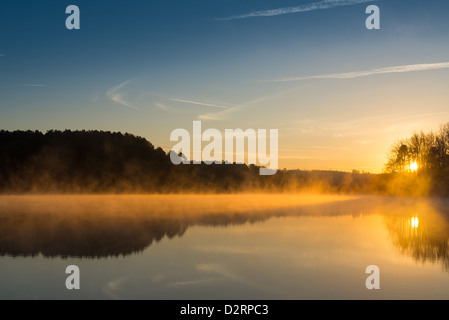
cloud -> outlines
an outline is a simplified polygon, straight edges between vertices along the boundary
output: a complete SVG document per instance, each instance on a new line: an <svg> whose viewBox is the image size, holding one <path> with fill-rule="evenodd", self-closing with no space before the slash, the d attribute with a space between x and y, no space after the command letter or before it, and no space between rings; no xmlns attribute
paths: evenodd
<svg viewBox="0 0 449 320"><path fill-rule="evenodd" d="M227 118L230 113L238 109L236 108L238 107L232 107L225 110L217 112L213 112L202 114L201 113L198 117L199 120L223 120Z"/></svg>
<svg viewBox="0 0 449 320"><path fill-rule="evenodd" d="M134 79L130 79L112 88L106 92L106 96L111 100L114 102L126 107L130 108L135 109L137 110L138 108L129 102L125 100L126 93L120 92L129 82L133 80Z"/></svg>
<svg viewBox="0 0 449 320"><path fill-rule="evenodd" d="M363 145L368 145L374 143L375 141L376 140L372 140L368 139L369 140L359 140L354 142L357 144L359 144L365 146Z"/></svg>
<svg viewBox="0 0 449 320"><path fill-rule="evenodd" d="M172 112L177 111L177 109L162 103L158 102L157 101L154 105L159 109L165 111Z"/></svg>
<svg viewBox="0 0 449 320"><path fill-rule="evenodd" d="M326 136L338 139L343 138L350 138L360 144L369 144L371 139L380 135L397 136L401 131L412 132L418 128L422 128L428 126L432 127L434 123L438 123L440 119L446 119L449 115L449 111L443 111L439 112L406 113L384 114L377 114L340 121L334 121L324 118L304 119L294 120L291 124L284 126L283 132L283 136L291 136L298 137L298 133L310 136ZM320 149L320 146L314 146L315 149Z"/></svg>
<svg viewBox="0 0 449 320"><path fill-rule="evenodd" d="M297 6L266 10L254 11L249 13L238 15L231 16L224 18L216 18L216 20L221 20L221 21L241 19L257 17L266 17L282 15L287 14L297 13L318 10L329 9L342 6L354 5L367 2L372 2L376 0L322 0L324 1Z"/></svg>
<svg viewBox="0 0 449 320"><path fill-rule="evenodd" d="M345 73L339 73L322 75L293 77L277 79L263 82L285 82L306 80L315 79L349 79L369 76L382 74L399 73L422 71L434 70L443 69L449 68L449 62L441 62L443 63L421 64L417 64L397 66L387 67L381 68L362 71L358 71Z"/></svg>
<svg viewBox="0 0 449 320"><path fill-rule="evenodd" d="M203 106L207 106L217 108L227 108L229 107L218 105L201 102L187 100L181 99L175 99L173 98L168 100L173 101L185 103L198 105Z"/></svg>
<svg viewBox="0 0 449 320"><path fill-rule="evenodd" d="M4 54L0 54L0 57L4 57L5 55Z"/></svg>
<svg viewBox="0 0 449 320"><path fill-rule="evenodd" d="M176 99L172 98L167 100L173 101L201 106L205 106L220 109L220 111L208 112L198 115L198 119L201 120L222 120L226 118L233 111L237 109L242 106L232 105L226 105L207 103L198 101L194 101L182 99Z"/></svg>
<svg viewBox="0 0 449 320"><path fill-rule="evenodd" d="M281 96L287 92L292 91L291 89L289 90L285 90L264 96L258 97L256 98L238 105L233 105L224 110L221 110L217 112L210 112L198 115L198 119L203 120L224 120L228 118L230 114L245 108L249 108L255 106L256 106L260 103L273 98L277 96Z"/></svg>
<svg viewBox="0 0 449 320"><path fill-rule="evenodd" d="M30 87L44 87L47 85L41 84L25 83L26 84L21 84L21 86Z"/></svg>

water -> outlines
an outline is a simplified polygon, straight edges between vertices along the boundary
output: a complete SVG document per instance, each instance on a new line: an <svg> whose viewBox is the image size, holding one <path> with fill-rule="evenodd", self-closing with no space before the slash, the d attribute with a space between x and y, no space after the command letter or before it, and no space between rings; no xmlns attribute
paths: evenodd
<svg viewBox="0 0 449 320"><path fill-rule="evenodd" d="M297 195L173 195L165 196L0 196L0 299L280 299L449 299L449 206L446 200L425 200L393 198ZM80 269L81 289L68 291L65 286L67 265L77 265ZM377 265L380 269L380 290L368 290L365 285L367 265Z"/></svg>

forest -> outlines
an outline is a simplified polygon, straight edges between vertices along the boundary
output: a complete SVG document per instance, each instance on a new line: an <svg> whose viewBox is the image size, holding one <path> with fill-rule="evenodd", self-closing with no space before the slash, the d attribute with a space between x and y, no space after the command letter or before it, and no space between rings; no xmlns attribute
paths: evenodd
<svg viewBox="0 0 449 320"><path fill-rule="evenodd" d="M66 131L51 130L44 133L37 131L0 131L0 194L84 194L88 193L103 194L122 194L126 193L147 194L192 193L281 192L309 192L355 194L409 195L413 196L448 195L449 159L449 122L436 133L415 133L411 138L398 140L392 147L387 156L384 173L380 174L313 170L280 170L272 176L259 176L259 166L242 164L225 164L175 165L171 163L169 153L154 145L144 138L127 133L100 131Z"/></svg>

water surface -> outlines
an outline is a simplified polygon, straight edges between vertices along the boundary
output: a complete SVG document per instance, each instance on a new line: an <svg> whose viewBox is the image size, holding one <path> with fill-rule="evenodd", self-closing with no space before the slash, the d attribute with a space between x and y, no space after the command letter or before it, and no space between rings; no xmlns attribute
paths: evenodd
<svg viewBox="0 0 449 320"><path fill-rule="evenodd" d="M157 195L149 196L0 196L0 299L38 298L43 299L327 299L449 299L449 208L447 200L303 195ZM69 291L65 286L65 267L76 264L81 270L81 289ZM366 290L366 266L375 264L380 268L380 290Z"/></svg>

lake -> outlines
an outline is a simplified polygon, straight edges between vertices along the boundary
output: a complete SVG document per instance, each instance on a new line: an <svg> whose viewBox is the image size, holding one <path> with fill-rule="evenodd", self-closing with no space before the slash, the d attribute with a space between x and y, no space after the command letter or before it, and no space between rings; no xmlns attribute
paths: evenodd
<svg viewBox="0 0 449 320"><path fill-rule="evenodd" d="M0 299L283 299L449 299L449 201L444 199L422 199L361 196L248 194L229 195L142 195L0 196ZM77 265L80 271L80 290L68 290L64 284L69 275L64 272L68 265ZM369 275L365 272L368 265L377 265L380 271L380 290L368 290L364 283Z"/></svg>

